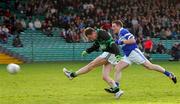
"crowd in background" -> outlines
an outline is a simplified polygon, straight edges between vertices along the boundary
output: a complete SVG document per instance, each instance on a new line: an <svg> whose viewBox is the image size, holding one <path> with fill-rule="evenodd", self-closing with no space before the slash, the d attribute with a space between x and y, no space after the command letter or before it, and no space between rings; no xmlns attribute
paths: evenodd
<svg viewBox="0 0 180 104"><path fill-rule="evenodd" d="M152 48L150 47L144 48L147 44L151 44L150 38L171 39L180 39L180 1L176 0L114 0L26 0L15 0L13 4L11 4L11 0L1 0L0 2L6 3L5 4L6 9L2 9L0 6L0 42L5 44L8 40L8 37L12 36L14 37L13 46L17 47L21 47L23 46L18 35L26 29L36 30L40 30L48 36L53 36L52 31L54 27L58 27L63 29L59 35L66 39L67 42L88 42L87 38L84 36L83 31L86 27L102 28L112 33L111 26L111 22L118 19L122 20L125 28L128 28L130 32L134 34L137 40L138 45L140 49L145 51L150 50L150 52L162 53L167 53L167 49L163 45L161 42L157 44L152 44ZM42 15L43 19L39 19ZM180 45L174 45L176 47Z"/></svg>
<svg viewBox="0 0 180 104"><path fill-rule="evenodd" d="M165 47L161 40L157 43L155 45L154 43L150 37L148 35L147 37L142 44L138 44L140 50L143 51L145 56L149 59L151 59L151 54L171 54L171 55L173 59L170 60L174 61L178 61L180 57L180 43L177 42L173 43L172 47L170 48L172 49L167 49L166 46Z"/></svg>
<svg viewBox="0 0 180 104"><path fill-rule="evenodd" d="M11 2L13 0L2 0L0 3L4 3L4 4L6 8L5 9L1 7L0 8L0 42L4 44L5 44L8 42L8 38L12 36L14 39L12 40L14 40L12 44L13 46L18 47L23 46L20 40L19 35L22 32L27 29L36 30L41 30L48 36L53 36L52 32L52 28L58 26L58 20L57 9L57 5L58 5L56 0L53 1L49 0L27 0L29 1L16 0L12 5ZM39 20L38 16L43 15L44 19L43 20Z"/></svg>
<svg viewBox="0 0 180 104"><path fill-rule="evenodd" d="M81 33L84 28L89 26L99 28L103 28L110 31L111 25L111 21L115 20L120 19L124 22L124 27L128 28L136 37L141 37L141 36L145 37L148 36L156 38L167 39L179 39L178 34L180 34L180 11L179 13L180 6L180 2L177 0L122 0L85 0L87 1L81 0L77 0L72 2L72 0L62 0L60 6L61 4L61 13L62 13L59 18L61 23L60 23L62 28L63 27L66 31L68 36L70 33L70 36L74 37L74 35L81 35L78 37L83 37Z"/></svg>
<svg viewBox="0 0 180 104"><path fill-rule="evenodd" d="M57 27L58 25L58 14L57 7L58 9L58 4L56 0L28 0L27 2L23 3L18 0L16 0L15 4L14 5L15 10L18 11L19 11L20 14L22 14L22 18L26 18L25 19L29 20L29 21L28 25L30 29L35 30L35 29L39 29L43 28L44 30L42 31L46 30L48 31L53 27ZM44 19L40 21L38 18L40 15L41 17L41 15L46 17ZM32 22L34 16L37 16L37 18L33 21Z"/></svg>
<svg viewBox="0 0 180 104"><path fill-rule="evenodd" d="M128 28L129 31L134 34L137 40L138 45L143 52L147 53L147 58L149 53L158 53L162 54L171 52L165 48L161 42L157 44L153 44L152 40L149 38L159 38L163 40L176 40L180 39L180 1L176 0L119 0L86 0L88 1L81 0L77 0L72 2L71 0L62 0L60 6L61 4L61 14L59 17L61 27L64 28L61 34L68 42L78 42L81 40L86 42L88 41L83 33L83 29L87 27L102 28L112 33L111 26L111 21L119 19L123 22L125 28ZM172 52L178 54L180 50L179 45L173 45L177 47L178 52ZM173 51L173 47L172 50Z"/></svg>

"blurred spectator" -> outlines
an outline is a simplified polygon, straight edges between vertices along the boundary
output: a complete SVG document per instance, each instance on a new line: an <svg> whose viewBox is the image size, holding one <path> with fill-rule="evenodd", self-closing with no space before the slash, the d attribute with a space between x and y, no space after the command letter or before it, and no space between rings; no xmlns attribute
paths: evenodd
<svg viewBox="0 0 180 104"><path fill-rule="evenodd" d="M16 0L14 4L15 11L16 9L17 11L20 4L19 0Z"/></svg>
<svg viewBox="0 0 180 104"><path fill-rule="evenodd" d="M50 11L50 12L53 16L57 11L53 6Z"/></svg>
<svg viewBox="0 0 180 104"><path fill-rule="evenodd" d="M9 17L4 16L3 19L3 23L6 24L10 24L11 22Z"/></svg>
<svg viewBox="0 0 180 104"><path fill-rule="evenodd" d="M172 36L174 39L178 39L178 33L176 29L177 28L172 28Z"/></svg>
<svg viewBox="0 0 180 104"><path fill-rule="evenodd" d="M165 33L166 40L167 39L172 39L172 33L170 29L168 28L166 28Z"/></svg>
<svg viewBox="0 0 180 104"><path fill-rule="evenodd" d="M4 13L3 9L0 7L0 16L1 16L0 20L2 21L2 17Z"/></svg>
<svg viewBox="0 0 180 104"><path fill-rule="evenodd" d="M138 28L138 21L136 17L133 17L132 22L131 20L132 24L131 22L132 25L134 35L135 34Z"/></svg>
<svg viewBox="0 0 180 104"><path fill-rule="evenodd" d="M34 30L35 30L35 29L34 25L32 21L30 21L28 25L29 27L29 29Z"/></svg>
<svg viewBox="0 0 180 104"><path fill-rule="evenodd" d="M178 43L176 43L172 46L171 51L171 56L174 58L170 61L178 61L180 57L180 44Z"/></svg>
<svg viewBox="0 0 180 104"><path fill-rule="evenodd" d="M24 18L23 20L22 18L20 22L24 30L25 29L27 28L26 21L25 23Z"/></svg>
<svg viewBox="0 0 180 104"><path fill-rule="evenodd" d="M4 25L2 25L2 30L3 32L8 33L9 31L9 29Z"/></svg>
<svg viewBox="0 0 180 104"><path fill-rule="evenodd" d="M36 19L34 22L34 27L39 30L40 28L41 30L42 25L40 21L38 20L40 19Z"/></svg>
<svg viewBox="0 0 180 104"><path fill-rule="evenodd" d="M45 32L45 28L47 27L47 23L44 21L42 21L42 31Z"/></svg>
<svg viewBox="0 0 180 104"><path fill-rule="evenodd" d="M26 15L30 20L32 18L33 12L31 7L28 7L26 11Z"/></svg>
<svg viewBox="0 0 180 104"><path fill-rule="evenodd" d="M11 15L10 10L8 8L5 12L5 16L8 17L12 16Z"/></svg>
<svg viewBox="0 0 180 104"><path fill-rule="evenodd" d="M60 35L62 37L66 38L66 33L65 29L62 29Z"/></svg>
<svg viewBox="0 0 180 104"><path fill-rule="evenodd" d="M12 46L13 45L15 47L23 47L23 45L19 37L19 35L15 36L15 38L13 40Z"/></svg>
<svg viewBox="0 0 180 104"><path fill-rule="evenodd" d="M18 34L19 33L23 31L23 27L20 21L18 20L16 20L15 27L15 28Z"/></svg>
<svg viewBox="0 0 180 104"><path fill-rule="evenodd" d="M4 44L6 44L8 40L8 39L7 35L3 32L2 27L1 25L0 27L0 42Z"/></svg>
<svg viewBox="0 0 180 104"><path fill-rule="evenodd" d="M145 56L149 59L150 59L150 54L151 52L153 47L153 43L150 37L148 36L144 43Z"/></svg>
<svg viewBox="0 0 180 104"><path fill-rule="evenodd" d="M66 32L65 36L66 42L70 43L73 42L72 36L72 32L71 29L68 29Z"/></svg>
<svg viewBox="0 0 180 104"><path fill-rule="evenodd" d="M52 31L52 25L51 21L47 21L49 22L47 23L44 22L43 26L43 30L44 34L48 36L48 37L52 36L51 37L53 36Z"/></svg>
<svg viewBox="0 0 180 104"><path fill-rule="evenodd" d="M160 32L160 38L162 39L166 39L165 33L165 29L163 27L162 30Z"/></svg>
<svg viewBox="0 0 180 104"><path fill-rule="evenodd" d="M143 35L139 35L137 38L136 43L137 41L138 48L142 51L144 51L143 48L144 50L143 45L144 38L143 40Z"/></svg>
<svg viewBox="0 0 180 104"><path fill-rule="evenodd" d="M80 38L81 38L83 42L88 42L89 41L87 37L85 35L82 29L80 32Z"/></svg>
<svg viewBox="0 0 180 104"><path fill-rule="evenodd" d="M159 42L157 45L156 53L162 54L166 53L166 49L162 43L163 42Z"/></svg>
<svg viewBox="0 0 180 104"><path fill-rule="evenodd" d="M2 27L2 32L7 36L5 37L10 37L12 35L9 33L9 29L4 25Z"/></svg>
<svg viewBox="0 0 180 104"><path fill-rule="evenodd" d="M149 25L145 25L144 24L143 28L142 32L143 30L143 35L147 36L151 36L151 29Z"/></svg>
<svg viewBox="0 0 180 104"><path fill-rule="evenodd" d="M72 35L73 39L73 42L80 42L80 31L78 29L77 33L74 29L73 33L73 37Z"/></svg>
<svg viewBox="0 0 180 104"><path fill-rule="evenodd" d="M102 23L102 24L101 28L108 31L110 28L111 30L111 23L107 22L106 22Z"/></svg>

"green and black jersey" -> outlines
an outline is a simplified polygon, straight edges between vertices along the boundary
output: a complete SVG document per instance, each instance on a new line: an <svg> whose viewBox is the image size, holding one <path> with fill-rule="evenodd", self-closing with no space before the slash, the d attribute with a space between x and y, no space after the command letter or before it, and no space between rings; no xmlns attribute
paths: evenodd
<svg viewBox="0 0 180 104"><path fill-rule="evenodd" d="M104 52L108 52L114 54L116 55L114 56L120 55L120 52L118 47L115 43L111 35L111 34L104 30L101 29L97 30L97 35L98 35L96 40L95 40L93 45L85 51L88 53L90 53L99 49L100 49Z"/></svg>

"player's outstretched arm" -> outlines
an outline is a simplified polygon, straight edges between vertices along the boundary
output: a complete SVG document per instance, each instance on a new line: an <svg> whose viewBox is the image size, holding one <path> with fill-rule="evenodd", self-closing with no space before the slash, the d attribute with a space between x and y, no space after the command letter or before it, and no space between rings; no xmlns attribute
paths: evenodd
<svg viewBox="0 0 180 104"><path fill-rule="evenodd" d="M136 43L136 40L133 38L130 39L121 41L125 44L132 44Z"/></svg>
<svg viewBox="0 0 180 104"><path fill-rule="evenodd" d="M94 51L98 50L100 46L96 41L91 47L86 49L86 52L89 54Z"/></svg>
<svg viewBox="0 0 180 104"><path fill-rule="evenodd" d="M132 44L136 43L136 40L133 38L126 40L115 40L115 43L118 45L128 44Z"/></svg>

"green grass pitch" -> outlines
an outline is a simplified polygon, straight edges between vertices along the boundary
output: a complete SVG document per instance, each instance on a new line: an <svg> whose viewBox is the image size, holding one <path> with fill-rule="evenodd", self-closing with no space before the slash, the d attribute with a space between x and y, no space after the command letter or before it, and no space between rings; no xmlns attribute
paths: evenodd
<svg viewBox="0 0 180 104"><path fill-rule="evenodd" d="M14 76L6 72L6 65L0 65L0 104L180 104L180 85L178 82L175 86L169 79L162 74L144 69L142 66L134 65L130 66L130 67L123 71L123 75L121 83L121 87L125 92L123 96L118 100L114 99L114 96L105 92L104 89L108 85L101 78L102 67L97 68L91 72L85 75L79 77L71 81L69 80L63 75L62 70L63 67L67 67L69 69L76 70L81 67L87 64L87 62L58 62L54 63L39 63L25 64L21 65L22 71ZM162 62L157 62L157 61L153 63L159 64L171 71L175 73L178 79L180 79L179 74L180 76L180 62L170 62L166 61Z"/></svg>

